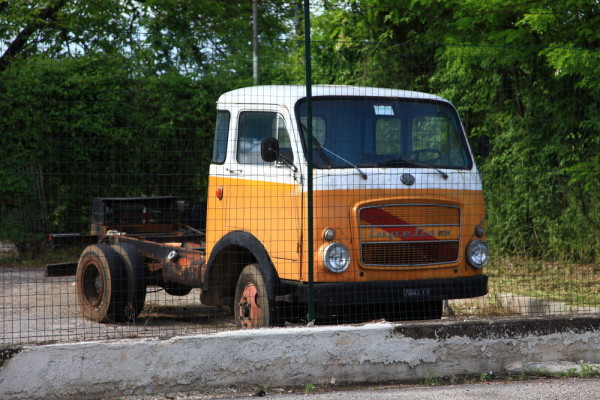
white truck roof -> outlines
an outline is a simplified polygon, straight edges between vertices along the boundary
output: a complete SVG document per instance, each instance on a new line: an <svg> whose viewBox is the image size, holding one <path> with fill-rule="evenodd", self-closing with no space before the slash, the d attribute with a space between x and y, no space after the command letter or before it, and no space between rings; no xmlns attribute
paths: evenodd
<svg viewBox="0 0 600 400"><path fill-rule="evenodd" d="M306 97L306 86L302 85L267 85L265 86L255 86L237 89L225 93L220 96L218 100L218 104L276 104L292 109L298 100ZM339 85L312 85L312 97L327 96L340 96L357 97L361 96L374 97L388 97L427 100L448 101L440 97L427 93L403 90L382 88Z"/></svg>

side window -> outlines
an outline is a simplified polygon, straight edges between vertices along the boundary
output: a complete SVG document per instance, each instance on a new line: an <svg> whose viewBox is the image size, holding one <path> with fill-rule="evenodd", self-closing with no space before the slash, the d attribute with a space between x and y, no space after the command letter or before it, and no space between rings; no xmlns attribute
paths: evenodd
<svg viewBox="0 0 600 400"><path fill-rule="evenodd" d="M273 112L244 112L240 114L237 156L238 162L244 164L265 164L261 157L260 153L262 140L268 137L273 137L279 139L280 151L288 160L293 161L293 155L291 141L283 117L277 113Z"/></svg>
<svg viewBox="0 0 600 400"><path fill-rule="evenodd" d="M278 114L274 121L275 125L273 128L273 132L275 132L276 137L279 142L279 151L282 156L289 161L293 163L294 159L291 140L288 132L283 117Z"/></svg>
<svg viewBox="0 0 600 400"><path fill-rule="evenodd" d="M401 120L397 118L380 118L376 120L375 133L375 152L379 155L394 155L401 154Z"/></svg>
<svg viewBox="0 0 600 400"><path fill-rule="evenodd" d="M414 118L412 128L412 151L417 153L420 152L419 161L427 161L438 164L442 164L461 165L465 163L464 154L461 150L462 148L459 143L458 136L451 122L447 118L438 116Z"/></svg>
<svg viewBox="0 0 600 400"><path fill-rule="evenodd" d="M417 117L413 119L412 150L419 150L430 149L441 150L442 140L445 137L444 132L448 132L448 121L442 117Z"/></svg>
<svg viewBox="0 0 600 400"><path fill-rule="evenodd" d="M227 148L229 125L230 123L230 116L229 112L223 111L218 111L217 114L216 126L214 138L212 162L215 163L222 163L225 161Z"/></svg>
<svg viewBox="0 0 600 400"><path fill-rule="evenodd" d="M323 147L326 143L326 123L324 118L317 116L312 116L312 132L314 137ZM306 126L307 122L307 117L303 116L301 119L301 123Z"/></svg>

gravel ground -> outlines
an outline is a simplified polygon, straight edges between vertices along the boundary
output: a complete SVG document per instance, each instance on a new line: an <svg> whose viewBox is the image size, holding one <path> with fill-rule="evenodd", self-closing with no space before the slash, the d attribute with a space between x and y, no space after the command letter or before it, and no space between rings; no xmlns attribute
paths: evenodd
<svg viewBox="0 0 600 400"><path fill-rule="evenodd" d="M202 306L199 300L200 289L195 289L186 296L178 297L169 295L157 287L148 287L145 309L135 322L127 324L99 324L82 318L77 305L74 276L58 277L45 277L44 268L30 268L0 267L0 347L28 344L81 341L130 337L162 337L198 333L212 333L218 331L234 329L233 318L226 313L215 308Z"/></svg>

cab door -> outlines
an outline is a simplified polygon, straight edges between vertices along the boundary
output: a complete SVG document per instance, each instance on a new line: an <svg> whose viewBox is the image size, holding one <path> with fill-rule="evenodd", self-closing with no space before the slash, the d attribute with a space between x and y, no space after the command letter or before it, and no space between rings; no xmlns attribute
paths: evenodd
<svg viewBox="0 0 600 400"><path fill-rule="evenodd" d="M302 206L301 179L298 165L300 144L295 142L290 134L288 112L283 109L271 109L257 108L240 111L237 116L237 133L233 160L227 187L223 191L228 194L228 215L227 222L232 230L242 230L251 234L261 241L269 254L281 279L300 279L301 221ZM266 163L261 156L261 141L269 137L278 138L280 155L276 161Z"/></svg>

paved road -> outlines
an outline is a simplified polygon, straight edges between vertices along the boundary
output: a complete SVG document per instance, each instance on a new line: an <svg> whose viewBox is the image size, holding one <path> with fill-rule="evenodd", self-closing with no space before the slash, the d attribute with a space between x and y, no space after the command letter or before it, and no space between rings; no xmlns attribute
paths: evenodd
<svg viewBox="0 0 600 400"><path fill-rule="evenodd" d="M586 379L580 378L558 379L547 379L524 381L494 382L445 386L425 386L407 385L385 386L370 386L347 388L318 393L289 393L282 389L270 389L263 395L266 399L275 400L313 399L318 400L377 400L381 399L414 400L464 400L468 399L487 400L498 400L502 399L519 400L594 400L600 399L600 377ZM157 396L137 397L125 397L120 400L176 400L237 399L245 399L260 395L255 392L235 392L232 388L209 394L170 394Z"/></svg>

